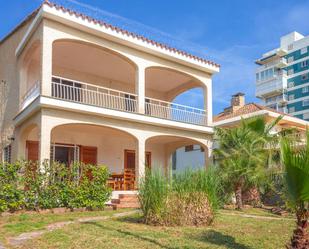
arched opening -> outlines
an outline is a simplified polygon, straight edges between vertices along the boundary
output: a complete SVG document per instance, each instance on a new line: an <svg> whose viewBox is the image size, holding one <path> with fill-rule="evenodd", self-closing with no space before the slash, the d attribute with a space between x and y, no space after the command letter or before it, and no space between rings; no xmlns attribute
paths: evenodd
<svg viewBox="0 0 309 249"><path fill-rule="evenodd" d="M59 161L63 163L69 164L75 161L80 161L85 163L105 165L109 168L110 173L122 173L127 165L126 164L125 151L136 151L136 139L133 135L121 130L108 127L84 124L66 124L64 125L57 126L51 130L51 141L52 149L51 147L52 160ZM134 163L128 167L135 168L134 162L129 162Z"/></svg>
<svg viewBox="0 0 309 249"><path fill-rule="evenodd" d="M146 82L146 100L145 109L147 115L190 123L199 124L205 124L206 120L205 101L205 96L207 96L205 84L196 78L190 75L173 69L161 67L148 67L145 72Z"/></svg>
<svg viewBox="0 0 309 249"><path fill-rule="evenodd" d="M96 45L75 40L57 40L53 43L52 64L52 96L58 98L103 107L128 111L135 111L137 100L135 85L136 77L136 65L126 57L116 52Z"/></svg>
<svg viewBox="0 0 309 249"><path fill-rule="evenodd" d="M19 157L20 157L29 161L38 161L39 159L39 128L37 124L32 123L23 129L21 132L20 138L18 139L19 147Z"/></svg>
<svg viewBox="0 0 309 249"><path fill-rule="evenodd" d="M151 151L152 155L152 168L159 168L163 169L166 173L170 175L179 171L181 171L188 167L194 169L201 168L205 168L206 162L208 158L208 150L206 146L200 142L193 139L183 137L175 136L157 136L149 138L146 142L146 150Z"/></svg>
<svg viewBox="0 0 309 249"><path fill-rule="evenodd" d="M20 71L20 90L21 108L22 106L27 104L24 102L28 102L32 100L34 98L31 98L34 93L33 90L34 88L39 89L39 84L41 76L41 59L40 55L41 47L41 42L38 40L32 43L30 47L26 50L25 54L22 60Z"/></svg>

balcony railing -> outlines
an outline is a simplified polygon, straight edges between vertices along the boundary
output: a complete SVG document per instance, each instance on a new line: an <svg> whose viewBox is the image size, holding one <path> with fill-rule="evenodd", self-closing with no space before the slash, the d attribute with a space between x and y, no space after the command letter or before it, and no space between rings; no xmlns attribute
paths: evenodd
<svg viewBox="0 0 309 249"><path fill-rule="evenodd" d="M22 110L27 106L38 96L39 96L40 92L40 83L38 80L25 94L21 99L20 105L20 109Z"/></svg>
<svg viewBox="0 0 309 249"><path fill-rule="evenodd" d="M186 106L174 103L159 100L150 98L146 98L145 105L145 114L151 116L156 117L182 122L195 124L202 125L206 125L206 111L201 109Z"/></svg>
<svg viewBox="0 0 309 249"><path fill-rule="evenodd" d="M137 108L137 95L134 94L94 85L86 83L68 79L60 77L54 76L52 79L52 97L90 105L113 109L130 112L136 112Z"/></svg>
<svg viewBox="0 0 309 249"><path fill-rule="evenodd" d="M52 97L69 101L80 103L128 112L138 112L137 106L138 96L134 94L116 90L69 79L57 76L53 76L52 81ZM141 113L146 115L180 122L201 125L206 125L206 111L201 109L173 103L150 98L145 98L145 113Z"/></svg>

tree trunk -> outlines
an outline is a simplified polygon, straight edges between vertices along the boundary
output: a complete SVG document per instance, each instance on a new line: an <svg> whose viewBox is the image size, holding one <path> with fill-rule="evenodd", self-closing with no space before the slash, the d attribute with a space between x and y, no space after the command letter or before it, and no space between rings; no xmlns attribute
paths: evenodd
<svg viewBox="0 0 309 249"><path fill-rule="evenodd" d="M235 187L235 191L236 203L236 208L237 210L241 210L243 208L242 197L242 185L241 183L237 183Z"/></svg>
<svg viewBox="0 0 309 249"><path fill-rule="evenodd" d="M297 220L297 227L294 231L293 236L291 239L291 243L286 247L289 249L308 249L309 247L309 240L308 225L309 225L308 221L309 215L309 211L308 211L301 208L296 211Z"/></svg>

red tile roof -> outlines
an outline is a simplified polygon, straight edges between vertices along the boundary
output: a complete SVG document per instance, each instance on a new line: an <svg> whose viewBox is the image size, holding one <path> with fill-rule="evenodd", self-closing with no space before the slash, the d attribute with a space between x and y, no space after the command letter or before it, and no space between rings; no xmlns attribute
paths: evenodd
<svg viewBox="0 0 309 249"><path fill-rule="evenodd" d="M169 46L165 44L158 42L143 36L115 26L100 20L94 18L89 16L75 11L60 5L48 0L45 0L42 4L39 9L45 4L58 10L60 10L71 15L75 15L76 17L80 17L84 20L87 20L95 24L99 24L99 25L112 30L113 31L119 32L125 35L130 36L133 38L135 38L152 45L178 54L197 61L200 62L216 67L220 68L220 65L204 58L197 56L191 54L182 50L177 49ZM12 31L9 35L14 32L27 21L28 21L30 16L31 17L33 16L38 12L38 8L27 18ZM0 43L8 37L7 35Z"/></svg>
<svg viewBox="0 0 309 249"><path fill-rule="evenodd" d="M231 118L248 114L263 110L264 110L279 114L283 116L287 116L287 114L275 110L271 108L267 107L254 103L250 103L245 105L236 111L232 113L229 113L227 114L223 112L215 116L214 115L213 121L216 122L223 120L225 120Z"/></svg>

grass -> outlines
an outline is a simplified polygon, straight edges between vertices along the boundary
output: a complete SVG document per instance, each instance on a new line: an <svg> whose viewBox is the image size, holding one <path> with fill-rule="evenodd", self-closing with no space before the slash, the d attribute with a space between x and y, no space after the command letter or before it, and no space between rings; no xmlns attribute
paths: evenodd
<svg viewBox="0 0 309 249"><path fill-rule="evenodd" d="M72 221L82 217L108 216L113 214L116 212L111 210L107 210L105 211L79 212L71 212L59 214L47 214L33 213L15 214L10 216L0 217L0 241L4 242L6 238L16 236L22 233L26 232L30 232L43 229L46 225L51 224L56 222L67 221Z"/></svg>
<svg viewBox="0 0 309 249"><path fill-rule="evenodd" d="M289 219L269 220L228 215L229 212L235 212L225 210L224 213L219 213L213 225L209 227L162 227L150 226L140 223L140 216L136 215L124 218L113 219L97 222L89 222L81 223L65 226L64 228L47 233L41 237L27 242L21 248L87 248L159 248L173 249L180 248L210 248L219 249L223 248L238 249L258 249L262 248L273 249L277 249L284 248L285 243L288 241L294 227L294 221ZM258 213L264 216L269 216L269 213L262 210L251 210L245 213ZM38 222L41 220L33 217ZM104 212L104 216L109 214ZM20 223L15 221L16 225ZM87 213L79 213L84 215ZM49 219L53 219L48 215Z"/></svg>

